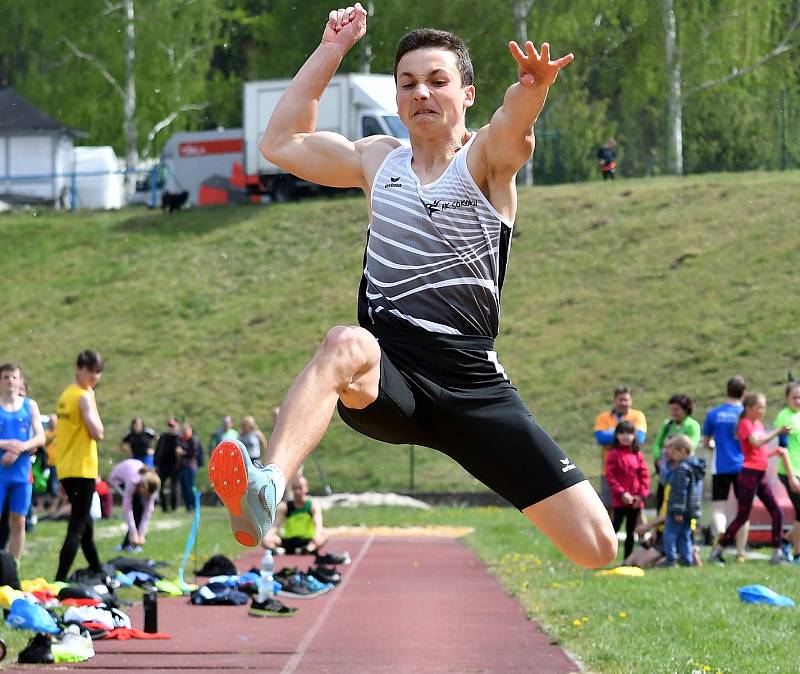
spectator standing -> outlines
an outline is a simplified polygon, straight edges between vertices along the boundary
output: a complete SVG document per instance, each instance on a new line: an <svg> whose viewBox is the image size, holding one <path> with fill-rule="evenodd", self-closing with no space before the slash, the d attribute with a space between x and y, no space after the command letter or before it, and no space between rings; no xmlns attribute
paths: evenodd
<svg viewBox="0 0 800 674"><path fill-rule="evenodd" d="M66 536L60 554L55 581L66 581L71 566L80 546L91 570L100 573L102 568L93 538L94 528L90 512L98 473L98 455L97 442L104 438L104 427L97 408L94 389L101 377L105 365L99 353L93 350L84 350L77 357L74 383L70 384L60 396L57 407L58 421L56 428L56 441L57 468L60 480L71 506Z"/></svg>
<svg viewBox="0 0 800 674"><path fill-rule="evenodd" d="M659 482L656 501L656 510L660 509L664 499L664 489L667 481L661 477L661 473L666 467L667 460L662 454L662 450L669 438L678 435L686 435L693 442L693 452L701 440L701 429L699 424L691 415L693 411L693 403L690 397L684 394L676 394L669 399L670 417L664 421L657 434L653 444L653 452L655 472L659 477Z"/></svg>
<svg viewBox="0 0 800 674"><path fill-rule="evenodd" d="M139 552L145 543L145 538L154 508L156 497L160 488L160 480L156 472L139 460L131 458L123 460L114 467L108 481L123 491L122 507L124 519L128 526L127 532L120 549L124 551Z"/></svg>
<svg viewBox="0 0 800 674"><path fill-rule="evenodd" d="M649 472L636 437L636 429L630 421L623 420L616 427L614 444L608 455L607 468L607 479L611 490L613 514L612 520L616 532L624 521L626 526L626 537L624 549L624 558L628 557L633 550L635 531L645 500L649 493Z"/></svg>
<svg viewBox="0 0 800 674"><path fill-rule="evenodd" d="M616 141L612 138L610 138L598 149L597 156L599 164L604 180L614 180L617 165L616 158Z"/></svg>
<svg viewBox="0 0 800 674"><path fill-rule="evenodd" d="M785 465L788 483L792 491L800 493L800 486L793 472L786 448L780 446L774 450L769 450L768 443L781 434L788 434L791 429L787 427L779 427L766 434L762 421L766 410L766 399L761 393L747 394L743 400L743 410L736 430L744 455L743 465L738 477L737 516L718 540L710 555L709 562L721 562L724 547L731 545L739 529L749 517L756 494L769 512L772 519L772 554L771 563L777 564L784 560L781 549L782 533L782 514L765 476L770 456L780 455Z"/></svg>
<svg viewBox="0 0 800 674"><path fill-rule="evenodd" d="M129 454L131 458L137 459L148 466L153 467L153 456L154 452L152 444L156 434L152 428L145 426L141 417L135 417L131 422L129 432L121 441L120 446L123 451Z"/></svg>
<svg viewBox="0 0 800 674"><path fill-rule="evenodd" d="M742 376L737 375L728 380L726 387L727 401L710 410L705 419L702 432L704 446L712 452L711 470L712 476L712 533L715 541L727 528L726 508L731 488L737 493L737 478L742 466L743 456L741 446L736 435L736 427L743 408L741 401L746 390L746 381ZM749 532L749 522L745 522L736 535L737 558L743 559Z"/></svg>
<svg viewBox="0 0 800 674"><path fill-rule="evenodd" d="M267 441L263 433L258 426L254 417L246 414L243 418L240 426L239 441L243 443L251 460L260 461L262 449L266 447Z"/></svg>
<svg viewBox="0 0 800 674"><path fill-rule="evenodd" d="M31 506L32 491L31 478L31 455L46 443L37 402L21 394L22 374L21 368L17 364L10 363L0 366L0 509L7 509L9 514L9 551L18 562L21 558L25 542L26 518Z"/></svg>
<svg viewBox="0 0 800 674"><path fill-rule="evenodd" d="M178 476L178 457L177 450L178 444L179 424L176 418L169 418L166 431L160 435L157 441L154 456L154 466L161 482L161 505L164 513L177 508ZM167 482L169 482L169 489L167 490Z"/></svg>
<svg viewBox="0 0 800 674"><path fill-rule="evenodd" d="M691 566L693 562L693 532L700 517L704 478L706 470L705 460L694 455L695 441L687 436L680 434L671 438L668 449L665 454L671 454L671 462L674 468L670 473L669 482L669 491L663 535L664 560L659 563L659 567L669 567L679 563L683 566Z"/></svg>
<svg viewBox="0 0 800 674"><path fill-rule="evenodd" d="M178 478L181 490L181 495L188 512L194 510L194 497L193 493L196 474L202 454L202 447L199 440L193 434L193 429L190 423L184 421L178 441L177 451L178 459Z"/></svg>
<svg viewBox="0 0 800 674"><path fill-rule="evenodd" d="M786 388L785 395L786 406L780 411L775 420L774 424L775 428L783 428L788 431L779 435L779 445L787 449L789 463L794 470L800 469L800 382L791 381ZM795 510L795 518L790 535L792 546L792 553L795 561L800 561L800 495L790 489L790 480L784 464L779 462L778 469L778 477L786 488Z"/></svg>
<svg viewBox="0 0 800 674"><path fill-rule="evenodd" d="M608 454L614 441L614 433L617 425L623 420L631 422L636 430L635 438L641 448L646 441L647 425L645 415L640 411L632 408L632 393L630 387L621 384L614 391L613 405L610 411L600 413L596 418L594 430L595 439L601 449L601 464L600 497L602 502L609 511L612 507L612 497L606 474L606 469Z"/></svg>
<svg viewBox="0 0 800 674"><path fill-rule="evenodd" d="M228 415L222 416L221 427L215 430L212 434L210 447L214 447L222 441L225 440L234 440L238 439L238 432L233 427L232 417Z"/></svg>

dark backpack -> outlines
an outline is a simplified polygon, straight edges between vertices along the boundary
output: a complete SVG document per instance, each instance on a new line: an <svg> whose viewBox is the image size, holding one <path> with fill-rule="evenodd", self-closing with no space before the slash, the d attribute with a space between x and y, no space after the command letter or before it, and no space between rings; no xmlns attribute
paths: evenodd
<svg viewBox="0 0 800 674"><path fill-rule="evenodd" d="M238 575L238 571L232 561L223 555L215 555L206 561L202 568L197 571L197 575L209 577L220 575Z"/></svg>

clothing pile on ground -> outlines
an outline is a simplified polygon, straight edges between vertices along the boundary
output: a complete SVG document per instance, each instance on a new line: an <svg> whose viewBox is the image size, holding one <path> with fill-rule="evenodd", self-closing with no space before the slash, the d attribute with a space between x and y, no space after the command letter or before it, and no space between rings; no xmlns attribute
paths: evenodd
<svg viewBox="0 0 800 674"><path fill-rule="evenodd" d="M217 555L209 559L198 572L198 575L207 576L209 581L191 593L190 603L197 605L244 605L250 602L249 615L264 617L286 617L295 614L298 609L285 606L278 598L288 600L303 600L316 598L331 591L342 579L341 573L335 566L350 564L349 553L332 552L324 555L316 555L314 563L303 572L297 565L284 567L273 574L272 591L267 590L261 595L264 599L259 601L262 579L260 569L255 567L242 574L238 574L235 565L223 555Z"/></svg>
<svg viewBox="0 0 800 674"><path fill-rule="evenodd" d="M6 622L9 626L35 633L19 655L19 662L44 664L85 661L94 655L93 641L100 639L169 639L171 635L155 632L149 633L133 628L129 616L120 609L121 603L115 591L122 586L137 585L148 591L167 581L156 571L157 562L117 558L104 566L101 573L82 568L71 575L68 583L51 583L42 578L31 580L0 586L0 606L5 610ZM170 593L172 588L168 587L164 591Z"/></svg>

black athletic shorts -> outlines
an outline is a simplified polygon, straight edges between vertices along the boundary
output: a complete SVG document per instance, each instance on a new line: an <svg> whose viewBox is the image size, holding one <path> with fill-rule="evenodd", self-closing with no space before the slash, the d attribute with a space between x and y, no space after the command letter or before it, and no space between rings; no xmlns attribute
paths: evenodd
<svg viewBox="0 0 800 674"><path fill-rule="evenodd" d="M441 451L455 460L476 478L521 510L586 479L584 475L549 435L538 426L499 365L491 338L389 331L370 327L381 348L379 393L375 402L361 410L347 408L340 401L337 408L343 421L362 434L387 443L423 445Z"/></svg>
<svg viewBox="0 0 800 674"><path fill-rule="evenodd" d="M712 477L712 501L727 501L731 485L733 487L734 493L738 498L738 488L737 483L738 473L729 473L725 474L714 474Z"/></svg>
<svg viewBox="0 0 800 674"><path fill-rule="evenodd" d="M785 487L787 494L795 510L795 521L800 521L800 495L792 491L789 487L788 477L784 474L778 473L778 477Z"/></svg>

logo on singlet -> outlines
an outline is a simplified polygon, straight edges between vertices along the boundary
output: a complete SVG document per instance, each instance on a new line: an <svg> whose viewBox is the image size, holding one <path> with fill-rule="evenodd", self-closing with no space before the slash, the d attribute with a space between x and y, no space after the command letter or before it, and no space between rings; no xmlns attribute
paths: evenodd
<svg viewBox="0 0 800 674"><path fill-rule="evenodd" d="M400 182L399 184L400 177L390 177L390 183L386 183L383 188L392 188L397 187L402 188L402 184Z"/></svg>
<svg viewBox="0 0 800 674"><path fill-rule="evenodd" d="M478 201L474 199L465 199L445 201L444 200L436 199L432 203L422 202L428 211L429 218L433 213L451 209L456 209L466 207L477 207Z"/></svg>
<svg viewBox="0 0 800 674"><path fill-rule="evenodd" d="M560 463L564 464L564 467L562 467L562 472L565 473L571 471L571 470L576 468L576 466L570 462L571 461L567 458L563 459L559 459Z"/></svg>

